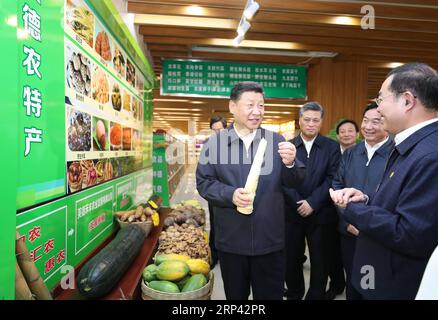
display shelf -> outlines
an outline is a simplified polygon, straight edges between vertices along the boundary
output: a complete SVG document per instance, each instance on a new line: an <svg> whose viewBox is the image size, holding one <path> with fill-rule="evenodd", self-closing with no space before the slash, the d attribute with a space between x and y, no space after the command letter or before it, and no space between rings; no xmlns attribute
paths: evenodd
<svg viewBox="0 0 438 320"><path fill-rule="evenodd" d="M172 209L168 208L162 208L159 210L160 216L160 223L158 227L154 227L144 242L140 252L119 281L109 293L98 300L137 300L141 299L141 279L143 270L151 261L157 247L158 239L163 227L163 222ZM84 296L81 296L77 288L64 290L59 285L54 292L54 296L56 300L85 300ZM113 239L115 235L112 235L98 248L83 261L75 270L75 274L78 274L80 270L89 260L109 243Z"/></svg>
<svg viewBox="0 0 438 320"><path fill-rule="evenodd" d="M153 160L153 192L160 195L163 200L163 206L169 206L170 200L179 183L179 182L185 171L185 165L187 162L187 143L183 142L168 134L154 134L153 139L154 139ZM183 152L181 149L181 144L179 147L175 147L175 143L183 143ZM173 152L167 152L170 145L172 148Z"/></svg>

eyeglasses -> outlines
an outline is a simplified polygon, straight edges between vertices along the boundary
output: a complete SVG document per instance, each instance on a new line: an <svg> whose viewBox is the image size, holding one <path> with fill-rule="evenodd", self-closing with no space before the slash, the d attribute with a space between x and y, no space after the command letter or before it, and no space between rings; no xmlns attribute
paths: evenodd
<svg viewBox="0 0 438 320"><path fill-rule="evenodd" d="M396 95L397 94L391 94L384 97L381 97L379 96L376 98L375 99L376 104L379 106L380 106L381 102L388 97Z"/></svg>
<svg viewBox="0 0 438 320"><path fill-rule="evenodd" d="M379 95L376 99L375 97L375 101L378 106L380 106L381 102L388 97L401 94L405 92L408 92L410 93L410 91L404 91L404 92L391 94L384 97L379 97ZM417 96L415 95L411 95L415 98L417 98Z"/></svg>

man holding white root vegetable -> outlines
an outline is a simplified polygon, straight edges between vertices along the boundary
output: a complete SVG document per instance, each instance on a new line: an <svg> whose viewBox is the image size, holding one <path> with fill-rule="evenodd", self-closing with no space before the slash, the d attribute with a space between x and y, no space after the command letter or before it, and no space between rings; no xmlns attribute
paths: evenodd
<svg viewBox="0 0 438 320"><path fill-rule="evenodd" d="M284 204L282 186L293 188L299 186L305 177L305 167L296 157L296 147L278 134L260 127L264 113L264 94L262 86L253 82L243 82L237 84L231 91L229 108L234 117L234 123L226 129L210 137L203 147L196 172L197 188L200 195L213 205L214 210L216 241L226 298L234 300L239 299L244 300L248 299L251 287L254 299L282 299L285 268Z"/></svg>

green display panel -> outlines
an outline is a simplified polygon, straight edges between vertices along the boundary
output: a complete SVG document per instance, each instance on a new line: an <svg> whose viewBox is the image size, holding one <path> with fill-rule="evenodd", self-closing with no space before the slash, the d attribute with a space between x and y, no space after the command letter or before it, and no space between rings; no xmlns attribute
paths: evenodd
<svg viewBox="0 0 438 320"><path fill-rule="evenodd" d="M276 98L305 99L307 96L306 83L307 85L307 66L246 63L238 63L214 61L167 59L162 62L163 68L161 86L161 95L197 96L216 97L229 97L231 90L236 83L247 81L253 81L262 84L267 98Z"/></svg>
<svg viewBox="0 0 438 320"><path fill-rule="evenodd" d="M5 197L0 234L0 299L13 299L15 262L14 249L16 228L23 238L35 264L50 290L57 286L69 267L75 267L109 236L117 227L113 217L114 211L127 209L134 205L145 202L152 194L152 87L156 80L151 67L114 6L111 0L21 0L9 1L0 8L2 22L0 32L5 44L3 52L9 59L4 67L8 75L0 80L8 88L3 95L5 101L1 119L3 136L7 138L8 153L14 158L1 157L7 185L1 187Z"/></svg>
<svg viewBox="0 0 438 320"><path fill-rule="evenodd" d="M113 181L107 182L101 185L21 213L17 217L17 229L25 241L28 250L48 288L52 291L69 269L67 267L75 267L114 231L116 227L113 216L114 211L123 206L123 198L117 197L117 193L122 193L130 198L130 205L143 202L152 195L152 168L147 168ZM125 203L125 208L129 204Z"/></svg>
<svg viewBox="0 0 438 320"><path fill-rule="evenodd" d="M169 206L169 200L168 177L166 157L166 150L164 146L166 141L164 135L159 134L155 134L153 137L153 142L154 146L153 151L153 192L161 197L163 206Z"/></svg>
<svg viewBox="0 0 438 320"><path fill-rule="evenodd" d="M18 102L14 109L19 118L18 138L18 174L17 207L21 208L43 202L65 194L65 171L63 163L65 158L64 139L64 109L63 105L64 95L62 81L64 77L63 44L64 39L62 22L64 1L51 1L19 0L18 4L17 17L18 66L17 70L19 79L18 84L19 97Z"/></svg>
<svg viewBox="0 0 438 320"><path fill-rule="evenodd" d="M17 177L16 173L18 169L17 162L14 156L18 154L18 146L19 141L18 132L18 124L19 114L13 110L17 110L17 102L19 97L18 88L18 75L17 71L18 59L18 44L16 40L17 8L17 1L8 1L0 6L0 37L2 45L2 49L0 53L0 66L3 74L0 78L0 82L3 88L1 97L0 120L0 132L1 136L6 142L6 149L0 159L0 165L2 169L0 175L0 179L3 183L0 184L0 191L2 203L0 230L0 300L7 299L14 299L15 246L16 191L17 181Z"/></svg>

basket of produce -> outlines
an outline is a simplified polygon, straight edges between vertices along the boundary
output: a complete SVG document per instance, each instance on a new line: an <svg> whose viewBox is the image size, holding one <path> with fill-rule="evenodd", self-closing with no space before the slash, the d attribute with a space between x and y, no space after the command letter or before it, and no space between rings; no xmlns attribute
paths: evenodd
<svg viewBox="0 0 438 320"><path fill-rule="evenodd" d="M175 254L159 255L154 258L154 264L149 265L144 269L141 286L143 300L209 300L211 296L214 284L214 275L208 263L200 259L191 259L188 256Z"/></svg>
<svg viewBox="0 0 438 320"><path fill-rule="evenodd" d="M149 207L145 208L139 205L136 209L125 211L120 211L116 212L116 218L119 225L121 229L125 228L129 225L137 225L143 229L147 237L150 232L152 228L152 220L151 216L156 212Z"/></svg>

